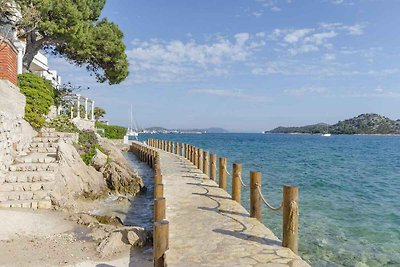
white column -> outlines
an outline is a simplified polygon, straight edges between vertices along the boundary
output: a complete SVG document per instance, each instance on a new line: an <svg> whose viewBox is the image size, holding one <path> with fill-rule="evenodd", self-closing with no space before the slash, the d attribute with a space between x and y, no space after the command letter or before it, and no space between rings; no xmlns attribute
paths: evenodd
<svg viewBox="0 0 400 267"><path fill-rule="evenodd" d="M95 105L94 107L95 101L92 100L92 103L91 114L92 112L91 117L93 122L95 120L94 113L94 109Z"/></svg>
<svg viewBox="0 0 400 267"><path fill-rule="evenodd" d="M71 105L70 110L70 114L72 120L73 118L73 105Z"/></svg>
<svg viewBox="0 0 400 267"><path fill-rule="evenodd" d="M80 115L80 99L81 95L77 94L76 97L77 95L77 118L81 118Z"/></svg>
<svg viewBox="0 0 400 267"><path fill-rule="evenodd" d="M88 117L88 98L85 98L85 118L87 121Z"/></svg>
<svg viewBox="0 0 400 267"><path fill-rule="evenodd" d="M60 104L57 109L57 114L58 116L61 115L62 106Z"/></svg>
<svg viewBox="0 0 400 267"><path fill-rule="evenodd" d="M17 41L13 43L16 47L18 52L17 59L17 74L22 74L23 72L23 57L25 53L25 49L26 45L22 42L21 41Z"/></svg>

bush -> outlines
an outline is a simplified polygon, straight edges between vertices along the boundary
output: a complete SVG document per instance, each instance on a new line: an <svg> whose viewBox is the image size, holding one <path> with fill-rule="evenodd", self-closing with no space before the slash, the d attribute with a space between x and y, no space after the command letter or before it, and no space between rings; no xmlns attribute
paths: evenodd
<svg viewBox="0 0 400 267"><path fill-rule="evenodd" d="M125 127L120 126L108 125L100 123L96 123L96 128L99 128L104 129L104 137L108 138L109 139L123 139L127 132L127 128Z"/></svg>
<svg viewBox="0 0 400 267"><path fill-rule="evenodd" d="M70 120L66 115L60 115L52 120L51 122L47 123L47 125L46 126L50 128L54 128L59 132L65 132L72 133L79 132L79 130L77 128Z"/></svg>
<svg viewBox="0 0 400 267"><path fill-rule="evenodd" d="M45 123L45 117L48 113L50 111L50 107L54 104L54 89L50 82L34 74L29 73L25 73L18 76L18 84L22 93L26 96L25 119L27 121L35 128L41 128Z"/></svg>
<svg viewBox="0 0 400 267"><path fill-rule="evenodd" d="M100 150L101 152L105 153L104 149L99 145L96 135L93 131L81 131L79 134L79 147L78 151L82 159L85 163L86 165L90 165L93 157L95 153L96 148Z"/></svg>

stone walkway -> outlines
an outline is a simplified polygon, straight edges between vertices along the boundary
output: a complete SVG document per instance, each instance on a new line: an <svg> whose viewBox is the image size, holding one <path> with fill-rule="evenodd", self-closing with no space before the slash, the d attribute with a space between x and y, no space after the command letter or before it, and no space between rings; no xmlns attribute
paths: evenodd
<svg viewBox="0 0 400 267"><path fill-rule="evenodd" d="M199 266L203 267L208 266L274 266L278 267L293 266L310 266L289 249L281 247L281 242L269 229L255 219L249 217L249 213L239 204L231 200L230 195L197 169L187 159L160 150L160 156L164 187L164 192L167 202L167 219L170 224L169 250L167 252L167 260L168 266L175 267Z"/></svg>

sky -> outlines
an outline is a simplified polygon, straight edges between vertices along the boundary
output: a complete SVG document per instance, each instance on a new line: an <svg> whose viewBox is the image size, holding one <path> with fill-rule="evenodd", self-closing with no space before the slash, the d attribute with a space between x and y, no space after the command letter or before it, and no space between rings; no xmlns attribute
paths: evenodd
<svg viewBox="0 0 400 267"><path fill-rule="evenodd" d="M81 93L95 100L97 105L107 109L106 118L113 124L128 126L130 110L132 104L135 117L141 127L161 126L168 128L194 128L221 127L234 132L259 132L281 126L298 126L322 122L333 124L340 120L356 116L362 113L377 113L393 119L400 119L400 1L392 0L200 0L108 0L102 15L119 25L123 32L130 66L130 74L126 80L118 85L99 84L84 68L75 67L61 58L49 58L50 69L57 69L64 81L91 88Z"/></svg>

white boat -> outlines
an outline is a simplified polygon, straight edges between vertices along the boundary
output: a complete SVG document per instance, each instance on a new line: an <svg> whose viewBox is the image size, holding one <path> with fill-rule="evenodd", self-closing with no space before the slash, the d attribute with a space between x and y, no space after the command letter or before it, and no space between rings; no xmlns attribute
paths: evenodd
<svg viewBox="0 0 400 267"><path fill-rule="evenodd" d="M330 137L332 135L329 133L324 133L326 134L322 134L322 136L326 137Z"/></svg>
<svg viewBox="0 0 400 267"><path fill-rule="evenodd" d="M133 111L132 106L131 104L130 121L130 127L127 128L127 132L125 136L124 137L124 144L129 144L133 142L134 141L138 141L139 132L138 131L136 122L133 116Z"/></svg>

